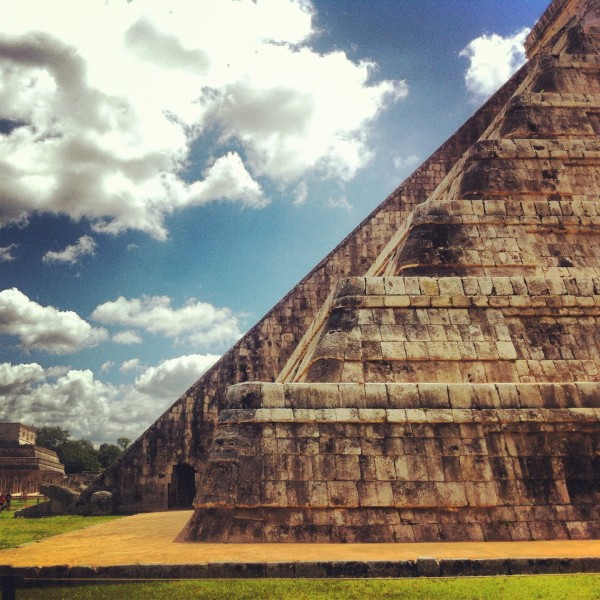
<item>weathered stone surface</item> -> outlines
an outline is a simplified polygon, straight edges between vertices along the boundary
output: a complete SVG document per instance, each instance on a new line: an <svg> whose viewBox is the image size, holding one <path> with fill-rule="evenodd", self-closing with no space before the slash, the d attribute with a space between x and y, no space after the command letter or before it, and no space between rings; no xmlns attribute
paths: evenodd
<svg viewBox="0 0 600 600"><path fill-rule="evenodd" d="M65 477L64 466L60 462L55 452L36 445L36 433L34 428L17 423L0 423L0 491L9 492L13 494L28 493L38 493L41 484L62 484Z"/></svg>
<svg viewBox="0 0 600 600"><path fill-rule="evenodd" d="M600 255L598 239L600 219L600 126L600 0L555 0L527 41L531 58L488 128L464 150L423 202L415 204L365 273L349 272L332 290L273 384L263 382L249 412L244 406L221 412L187 539L202 541L398 542L402 541L576 539L599 537L600 375ZM228 457L237 468L211 476L220 459L218 441L224 435L235 441ZM441 575L441 567L434 561L423 561L418 572ZM234 387L228 397L244 397L259 384ZM236 493L259 483L262 494ZM218 496L226 500L219 515L212 510ZM236 452L253 461L248 469Z"/></svg>
<svg viewBox="0 0 600 600"><path fill-rule="evenodd" d="M63 486L51 484L40 484L40 492L49 499L48 501L22 509L16 513L16 516L23 517L41 517L66 514L75 503L79 496L78 492L72 490Z"/></svg>
<svg viewBox="0 0 600 600"><path fill-rule="evenodd" d="M197 510L190 528L202 522L200 541L239 541L242 530L246 542L258 533L264 542L302 539L306 541L420 541L434 539L511 540L594 537L597 530L596 458L592 446L600 440L600 411L592 408L565 408L529 409L519 404L537 384L513 384L512 402L502 408L476 409L478 395L498 387L493 384L392 384L384 384L389 396L402 397L401 388L407 387L421 399L421 409L361 409L356 414L346 408L340 408L306 409L295 420L275 419L260 420L260 412L235 411L223 422L230 434L251 424L254 437L247 446L246 459L238 461L238 469L205 481L206 490L231 490L237 501L227 506L228 518L210 511L212 494L196 499ZM451 396L454 388L469 388L470 408L436 408L441 392ZM282 445L265 444L274 425ZM258 480L264 495L248 493ZM337 388L340 384L317 385L327 398L327 387ZM291 384L263 384L263 388L284 388ZM214 519L218 526L207 531L206 524ZM235 523L235 529L227 529L227 523Z"/></svg>
<svg viewBox="0 0 600 600"><path fill-rule="evenodd" d="M90 500L90 515L94 516L98 516L112 514L113 510L113 501L112 494L106 490L93 493Z"/></svg>
<svg viewBox="0 0 600 600"><path fill-rule="evenodd" d="M142 510L163 510L169 507L169 491L175 484L175 470L178 464L190 465L196 472L196 482L200 482L207 463L207 458L219 412L223 407L228 386L245 381L272 381L279 376L292 354L304 352L299 343L306 334L310 338L313 321L321 309L330 292L340 279L354 276L363 277L393 236L418 204L423 203L441 182L458 159L482 134L516 90L528 71L526 66L410 176L370 215L322 261L215 365L184 394L134 443L118 464L110 468L85 492L82 502L88 501L94 491L107 489L113 492L116 510L120 512L136 512ZM364 279L348 286L348 295L364 292ZM342 313L336 316L340 328L352 327L353 314L350 319ZM354 344L349 343L346 352L351 353Z"/></svg>
<svg viewBox="0 0 600 600"><path fill-rule="evenodd" d="M197 489L195 514L186 531L189 540L229 542L410 542L449 540L585 539L599 536L600 376L600 245L597 238L600 221L600 57L600 0L554 0L528 39L529 62L456 133L184 395L79 500L85 505L97 490L111 489L117 511L162 509L168 507L180 467L191 469ZM444 574L441 565L426 562L412 567L422 573ZM323 565L306 565L306 576L323 576ZM363 564L351 566L357 577L366 574Z"/></svg>

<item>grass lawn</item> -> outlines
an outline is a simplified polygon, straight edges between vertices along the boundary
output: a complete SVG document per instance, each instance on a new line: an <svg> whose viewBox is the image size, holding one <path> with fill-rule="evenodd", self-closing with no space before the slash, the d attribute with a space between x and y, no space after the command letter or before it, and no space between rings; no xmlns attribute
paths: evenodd
<svg viewBox="0 0 600 600"><path fill-rule="evenodd" d="M109 598L113 600L180 599L235 600L274 599L314 600L335 598L335 600L396 598L410 600L471 600L524 600L533 599L556 600L585 600L600 599L600 575L555 575L551 576L536 576L436 579L366 580L255 580L190 581L160 582L63 588L44 588L19 590L17 594L18 599L39 600L97 600Z"/></svg>
<svg viewBox="0 0 600 600"><path fill-rule="evenodd" d="M0 514L0 550L11 548L26 543L35 541L52 536L83 528L112 519L121 518L121 516L93 517L86 517L73 515L41 518L34 519L14 518L14 512L25 506L20 501L13 501L10 512L4 511ZM27 506L33 503L28 501Z"/></svg>

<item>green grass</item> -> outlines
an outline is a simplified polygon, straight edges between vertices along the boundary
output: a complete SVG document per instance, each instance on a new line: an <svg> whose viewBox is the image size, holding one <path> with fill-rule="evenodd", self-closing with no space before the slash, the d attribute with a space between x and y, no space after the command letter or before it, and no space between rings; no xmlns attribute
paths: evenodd
<svg viewBox="0 0 600 600"><path fill-rule="evenodd" d="M121 516L91 517L86 517L74 515L31 519L19 518L14 518L14 512L25 506L19 501L13 501L10 512L3 511L0 515L0 550L12 548L25 543L37 541L46 538L93 525L120 517Z"/></svg>
<svg viewBox="0 0 600 600"><path fill-rule="evenodd" d="M476 578L381 580L256 580L189 581L113 584L64 588L32 588L17 591L17 598L32 600L91 600L108 598L112 600L181 599L239 600L270 599L316 600L333 598L340 600L377 598L377 600L389 598L412 600L527 600L532 599L555 600L585 600L600 599L600 575L558 575L554 576L532 576Z"/></svg>

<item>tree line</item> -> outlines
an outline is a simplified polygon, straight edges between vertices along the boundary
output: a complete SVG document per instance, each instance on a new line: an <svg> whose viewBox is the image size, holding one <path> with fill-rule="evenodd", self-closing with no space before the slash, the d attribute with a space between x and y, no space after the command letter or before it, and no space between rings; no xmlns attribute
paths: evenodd
<svg viewBox="0 0 600 600"><path fill-rule="evenodd" d="M36 428L37 438L37 445L56 452L60 461L65 467L66 474L102 471L121 456L131 443L130 439L126 437L119 437L116 444L103 443L96 449L91 441L86 439L73 440L69 431L59 426L42 426Z"/></svg>

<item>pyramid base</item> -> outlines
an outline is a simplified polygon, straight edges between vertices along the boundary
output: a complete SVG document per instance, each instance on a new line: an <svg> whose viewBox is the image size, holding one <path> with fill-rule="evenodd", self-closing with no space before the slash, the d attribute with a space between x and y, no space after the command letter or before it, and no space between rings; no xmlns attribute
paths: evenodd
<svg viewBox="0 0 600 600"><path fill-rule="evenodd" d="M228 543L293 542L331 543L352 542L511 541L600 538L600 408L600 384L248 384L231 387L229 398L231 408L222 411L201 489L208 490L196 497L195 512L184 536L188 541Z"/></svg>
<svg viewBox="0 0 600 600"><path fill-rule="evenodd" d="M333 509L329 508L315 509L265 508L243 509L203 508L197 510L189 524L186 537L190 541L218 543L386 543L488 541L524 541L566 539L580 540L600 538L599 514L597 508L588 506L517 506L508 507L466 508L453 510L435 509L377 508Z"/></svg>

